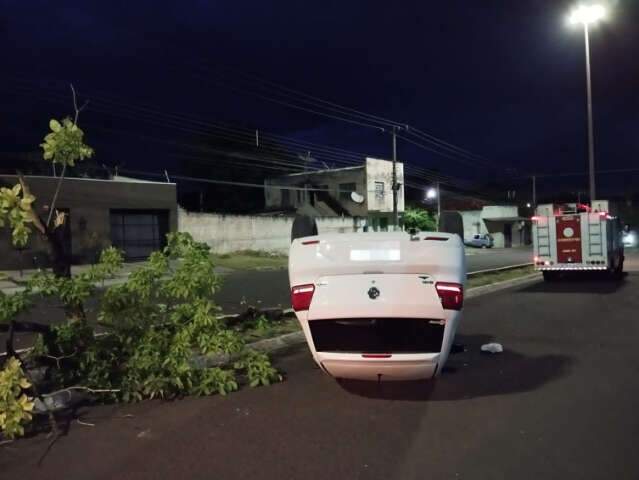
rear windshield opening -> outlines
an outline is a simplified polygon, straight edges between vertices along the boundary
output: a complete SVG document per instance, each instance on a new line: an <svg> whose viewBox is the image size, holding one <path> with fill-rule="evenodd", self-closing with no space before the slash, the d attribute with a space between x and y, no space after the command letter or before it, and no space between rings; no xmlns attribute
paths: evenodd
<svg viewBox="0 0 639 480"><path fill-rule="evenodd" d="M396 318L360 318L356 319L322 320L308 321L316 351L327 352L360 353L437 353L441 351L444 329L444 325L430 323L428 319Z"/></svg>

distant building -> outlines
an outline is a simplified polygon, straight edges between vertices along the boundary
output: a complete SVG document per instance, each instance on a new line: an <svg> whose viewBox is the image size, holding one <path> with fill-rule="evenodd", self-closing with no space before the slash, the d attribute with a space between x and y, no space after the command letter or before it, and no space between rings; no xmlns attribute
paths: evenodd
<svg viewBox="0 0 639 480"><path fill-rule="evenodd" d="M470 239L476 234L490 234L493 238L495 248L507 248L518 246L529 245L531 242L531 232L530 219L520 215L519 210L517 206L502 206L488 205L479 210L459 211L462 220L463 238L466 241Z"/></svg>
<svg viewBox="0 0 639 480"><path fill-rule="evenodd" d="M144 259L153 251L163 247L166 241L166 233L177 230L177 214L176 187L175 183L153 182L122 177L115 177L110 180L79 178L65 178L55 208L68 213L69 217L65 226L65 237L68 250L71 254L74 263L90 263L95 261L100 251L106 246L113 245L124 250L127 260ZM10 231L5 227L0 229L0 269L32 268L49 264L47 244L36 230L31 236L26 248L18 250L12 245ZM35 176L26 176L25 179L36 199L37 212L46 219L46 207L52 198L58 181L57 177ZM15 175L1 175L0 187L10 187L19 182Z"/></svg>
<svg viewBox="0 0 639 480"><path fill-rule="evenodd" d="M393 221L392 161L366 157L365 163L360 166L304 172L265 179L265 205L267 211L290 213L302 210L317 216L351 216L359 220L359 226L375 231L387 230ZM399 185L397 206L400 214L404 211L404 171L402 163L397 162L396 167L397 181Z"/></svg>

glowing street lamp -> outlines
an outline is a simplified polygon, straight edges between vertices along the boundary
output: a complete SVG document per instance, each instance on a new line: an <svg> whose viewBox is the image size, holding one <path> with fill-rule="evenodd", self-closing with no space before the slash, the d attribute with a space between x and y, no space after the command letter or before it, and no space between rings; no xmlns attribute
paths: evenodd
<svg viewBox="0 0 639 480"><path fill-rule="evenodd" d="M573 9L568 18L569 24L573 25L582 24L587 25L595 23L606 18L608 13L605 7L601 5L596 4L594 5L579 5Z"/></svg>
<svg viewBox="0 0 639 480"><path fill-rule="evenodd" d="M595 184L594 145L591 84L590 59L589 34L589 26L593 25L607 17L608 13L604 6L597 4L592 4L588 5L580 5L574 8L568 18L569 25L583 25L585 43L587 98L588 126L588 144L589 166L589 181L590 197L591 203L595 198L596 193Z"/></svg>
<svg viewBox="0 0 639 480"><path fill-rule="evenodd" d="M439 182L436 182L436 187L429 188L426 192L426 198L430 200L437 199L437 231L439 231L441 211L440 189Z"/></svg>

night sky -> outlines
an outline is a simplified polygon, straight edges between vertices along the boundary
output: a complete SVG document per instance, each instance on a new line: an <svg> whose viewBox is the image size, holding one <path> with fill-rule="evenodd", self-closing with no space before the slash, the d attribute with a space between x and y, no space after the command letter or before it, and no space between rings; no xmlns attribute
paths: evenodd
<svg viewBox="0 0 639 480"><path fill-rule="evenodd" d="M257 92L272 99L273 93L259 78L374 115L413 126L482 157L482 162L446 158L399 140L399 160L453 177L478 181L527 175L586 171L585 63L582 30L566 27L566 15L573 3L561 0L531 0L416 2L339 1L306 2L294 1L119 1L101 2L0 0L0 152L33 151L46 132L49 118L71 114L69 83L73 82L82 100L91 100L80 121L100 163L145 171L180 170L180 157L199 137L202 125L213 121L388 158L392 151L388 134L301 111L254 96ZM611 18L594 29L591 34L597 168L602 170L638 168L639 134L639 1L611 1ZM638 189L638 174L608 174L598 177L600 189ZM565 188L588 190L585 177L540 178L540 189Z"/></svg>

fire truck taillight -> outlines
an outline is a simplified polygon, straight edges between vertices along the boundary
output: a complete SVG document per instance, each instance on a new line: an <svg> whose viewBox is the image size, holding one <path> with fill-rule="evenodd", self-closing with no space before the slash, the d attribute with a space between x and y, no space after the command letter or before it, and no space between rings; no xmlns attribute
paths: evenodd
<svg viewBox="0 0 639 480"><path fill-rule="evenodd" d="M538 216L533 216L532 218L531 216L531 221L536 222L540 220L540 217Z"/></svg>

